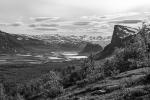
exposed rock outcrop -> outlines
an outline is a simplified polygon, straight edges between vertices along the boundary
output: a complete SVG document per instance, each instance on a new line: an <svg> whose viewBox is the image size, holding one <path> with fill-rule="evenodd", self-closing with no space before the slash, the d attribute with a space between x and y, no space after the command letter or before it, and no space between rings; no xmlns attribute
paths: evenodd
<svg viewBox="0 0 150 100"><path fill-rule="evenodd" d="M103 51L101 51L95 55L95 59L97 60L102 59L111 55L112 55L115 50L115 48L119 48L124 47L126 43L132 39L132 38L138 31L137 29L125 26L120 25L116 25L115 24L113 33L111 43L106 46Z"/></svg>

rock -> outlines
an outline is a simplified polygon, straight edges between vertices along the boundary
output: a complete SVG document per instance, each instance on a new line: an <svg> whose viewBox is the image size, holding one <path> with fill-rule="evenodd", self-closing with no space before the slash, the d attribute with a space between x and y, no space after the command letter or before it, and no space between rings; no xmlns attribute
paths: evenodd
<svg viewBox="0 0 150 100"><path fill-rule="evenodd" d="M100 52L96 54L94 58L97 60L105 58L112 55L116 48L119 48L124 47L127 42L131 40L138 31L137 29L125 26L119 25L115 25L114 28L114 30L112 38L111 43L106 46L103 51L100 51Z"/></svg>

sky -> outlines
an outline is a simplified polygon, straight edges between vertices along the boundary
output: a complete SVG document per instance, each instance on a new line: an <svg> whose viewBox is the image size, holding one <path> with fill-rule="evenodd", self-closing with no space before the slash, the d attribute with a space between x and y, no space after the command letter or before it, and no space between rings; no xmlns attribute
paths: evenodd
<svg viewBox="0 0 150 100"><path fill-rule="evenodd" d="M140 23L144 20L149 20L150 12L150 0L0 0L0 29L7 32L11 33L24 34L42 34L46 33L51 34L55 33L64 34L90 34L107 35L111 35L111 34L113 30L113 26L116 24L126 24L134 26Z"/></svg>

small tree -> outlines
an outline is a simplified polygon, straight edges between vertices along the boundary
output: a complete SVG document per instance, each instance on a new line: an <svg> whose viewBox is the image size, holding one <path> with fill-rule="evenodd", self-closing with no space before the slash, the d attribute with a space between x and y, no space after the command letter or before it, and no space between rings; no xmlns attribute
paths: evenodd
<svg viewBox="0 0 150 100"><path fill-rule="evenodd" d="M3 84L1 82L0 85L0 100L7 100L7 97L5 93Z"/></svg>

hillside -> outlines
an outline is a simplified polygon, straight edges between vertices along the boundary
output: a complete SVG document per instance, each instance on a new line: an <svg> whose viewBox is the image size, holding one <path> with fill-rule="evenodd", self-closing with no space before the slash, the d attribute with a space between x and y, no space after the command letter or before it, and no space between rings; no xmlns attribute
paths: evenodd
<svg viewBox="0 0 150 100"><path fill-rule="evenodd" d="M1 31L0 32L0 50L1 54L3 52L17 52L17 50L20 50L18 49L23 50L24 50L23 46L19 43L21 42L18 42L17 38L13 38L16 36L12 36L7 33L5 33Z"/></svg>
<svg viewBox="0 0 150 100"><path fill-rule="evenodd" d="M66 92L65 94L61 96L54 100L149 100L150 96L150 92L149 94L150 89L150 85L144 85L146 82L147 79L146 72L147 74L146 70L149 71L150 71L150 68L141 68L139 69L133 70L122 73L119 74L113 77L114 78L108 77L108 78L104 80L100 80L92 83L87 84L85 83L87 85L80 86L80 84L77 84L65 91ZM149 80L148 82L150 82Z"/></svg>
<svg viewBox="0 0 150 100"><path fill-rule="evenodd" d="M87 43L86 45L80 53L91 53L89 54L94 53L95 53L104 49L98 44Z"/></svg>
<svg viewBox="0 0 150 100"><path fill-rule="evenodd" d="M48 44L43 41L31 38L30 38L23 36L14 34L10 34L5 32L0 31L0 52L3 53L25 53L32 52L36 52L36 50L42 51L43 48L43 50L46 49L50 49Z"/></svg>
<svg viewBox="0 0 150 100"><path fill-rule="evenodd" d="M136 29L129 27L120 25L116 25L115 24L113 33L112 37L110 45L109 43L105 48L104 46L104 50L99 52L99 53L95 55L95 59L102 59L107 57L113 54L116 48L120 48L125 47L126 44L130 41L131 41L133 36L137 33L137 29Z"/></svg>
<svg viewBox="0 0 150 100"><path fill-rule="evenodd" d="M71 75L70 79L72 79L72 81L68 81L72 83L72 85L68 87L70 88L65 89L65 93L55 99L56 100L149 100L150 98L150 80L149 82L150 76L150 62L149 64L150 59L149 55L150 55L149 48L150 50L150 37L149 39L150 33L150 27L145 25L143 25L141 29L136 31L136 32L130 30L133 28L126 27L117 25L115 28L113 36L111 43L116 45L115 46L121 48L116 52L113 54L115 55L108 59L103 59L95 62L93 58L89 58L89 62L85 62L84 65L86 65L79 70L81 71L72 72ZM97 65L95 64L99 61L102 65ZM117 31L121 27L122 31ZM74 75L77 75L76 78ZM118 42L122 42L120 44Z"/></svg>

